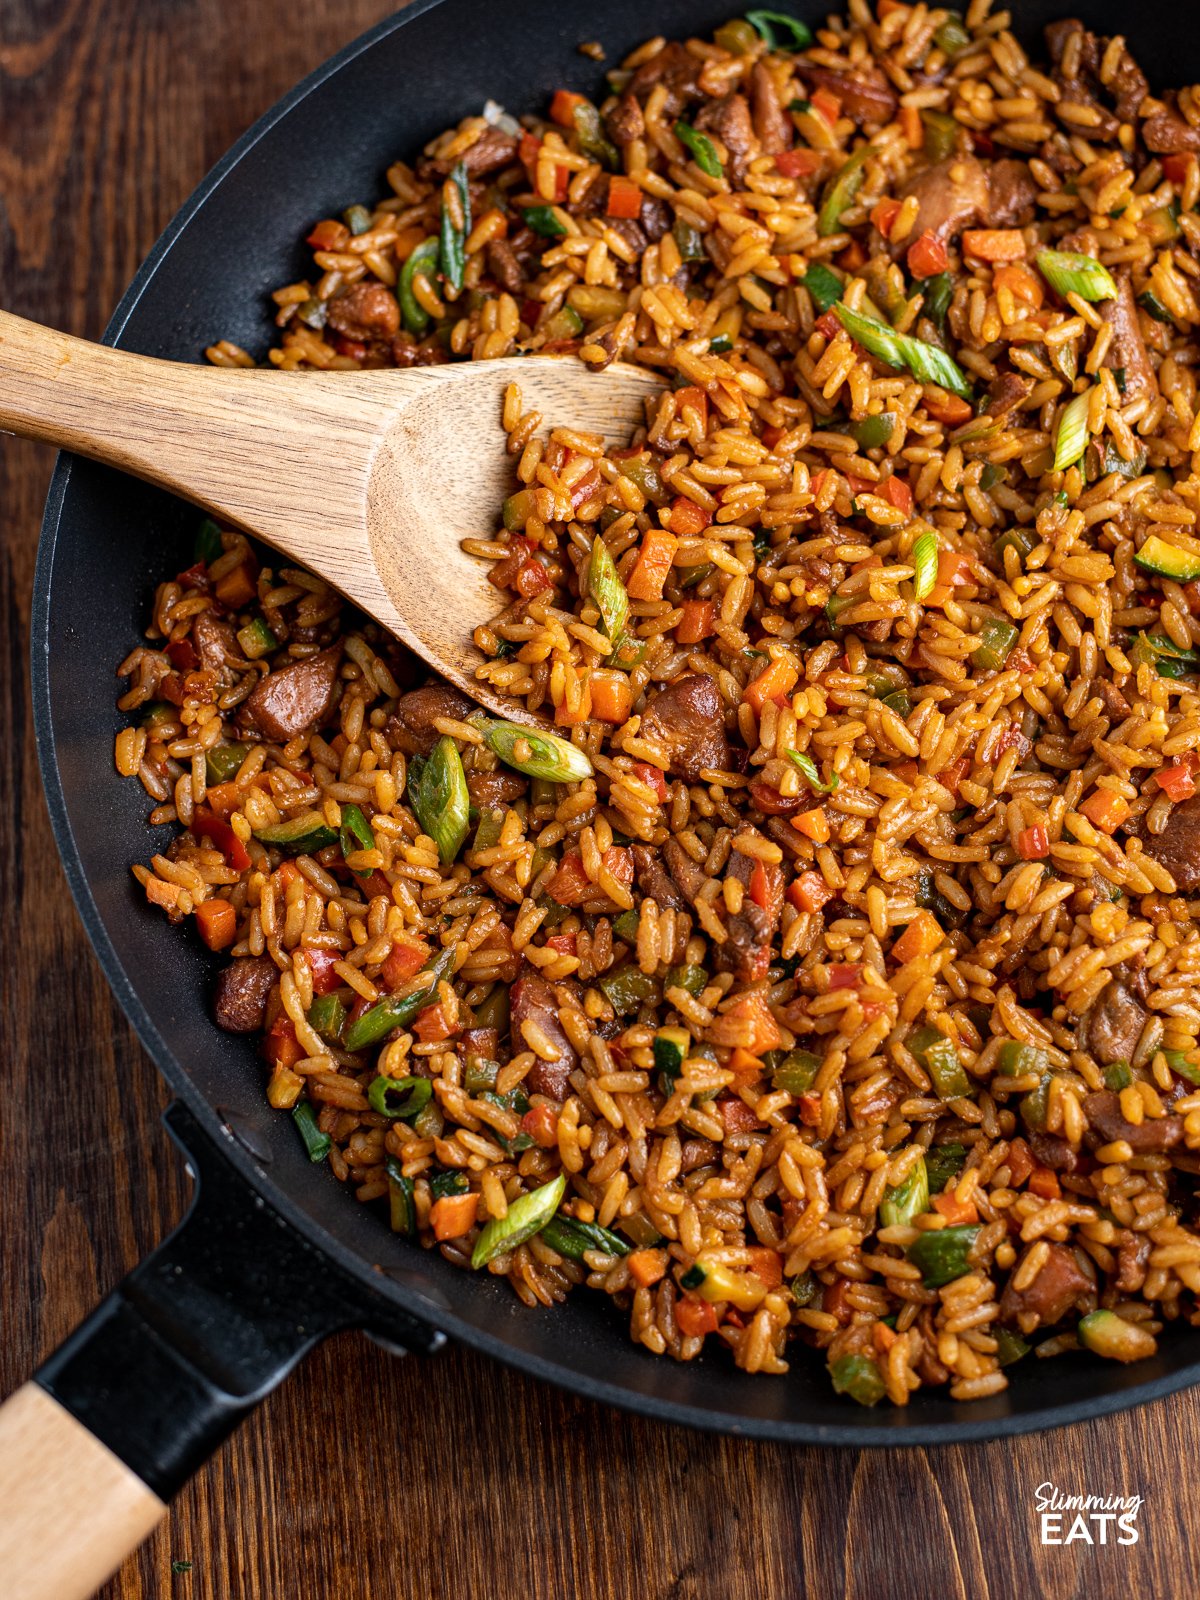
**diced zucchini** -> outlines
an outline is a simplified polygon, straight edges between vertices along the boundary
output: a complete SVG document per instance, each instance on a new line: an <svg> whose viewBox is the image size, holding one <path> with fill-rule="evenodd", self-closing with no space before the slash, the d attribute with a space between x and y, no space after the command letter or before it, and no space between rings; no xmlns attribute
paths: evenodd
<svg viewBox="0 0 1200 1600"><path fill-rule="evenodd" d="M1049 1069L1049 1059L1045 1052L1030 1045L1008 1040L1000 1048L997 1058L998 1071L1004 1076L1017 1077L1032 1073L1041 1074Z"/></svg>
<svg viewBox="0 0 1200 1600"><path fill-rule="evenodd" d="M314 810L280 823L255 831L254 837L262 843L275 847L287 854L310 854L337 842L337 832L327 825L322 814Z"/></svg>
<svg viewBox="0 0 1200 1600"><path fill-rule="evenodd" d="M237 632L236 636L244 658L255 661L277 649L279 642L275 635L261 618L257 618Z"/></svg>
<svg viewBox="0 0 1200 1600"><path fill-rule="evenodd" d="M962 1171L966 1158L966 1147L960 1143L952 1142L931 1147L926 1153L925 1162L929 1191L932 1196L943 1192L948 1182Z"/></svg>
<svg viewBox="0 0 1200 1600"><path fill-rule="evenodd" d="M793 1049L784 1056L773 1070L772 1081L774 1087L798 1096L809 1093L823 1063L821 1057L803 1049Z"/></svg>
<svg viewBox="0 0 1200 1600"><path fill-rule="evenodd" d="M720 1263L699 1257L695 1264L681 1279L681 1287L694 1290L702 1298L712 1303L729 1302L742 1311L754 1310L769 1293L766 1284L752 1274L739 1272ZM697 1280L694 1276L697 1272L703 1275Z"/></svg>
<svg viewBox="0 0 1200 1600"><path fill-rule="evenodd" d="M829 1370L834 1392L846 1395L862 1406L874 1406L887 1392L876 1362L866 1355L852 1354L841 1357L830 1364Z"/></svg>
<svg viewBox="0 0 1200 1600"><path fill-rule="evenodd" d="M1182 584L1190 582L1200 577L1200 555L1194 555L1168 543L1156 534L1151 534L1135 554L1135 562L1144 569L1169 578Z"/></svg>
<svg viewBox="0 0 1200 1600"><path fill-rule="evenodd" d="M935 1289L955 1280L970 1271L968 1257L982 1228L977 1223L924 1232L908 1247L907 1256L921 1271L924 1288Z"/></svg>
<svg viewBox="0 0 1200 1600"><path fill-rule="evenodd" d="M691 1041L689 1031L675 1027L666 1027L658 1030L654 1039L653 1048L655 1067L660 1071L676 1077L681 1072L689 1051Z"/></svg>
<svg viewBox="0 0 1200 1600"><path fill-rule="evenodd" d="M1104 1066L1103 1074L1106 1087L1111 1091L1118 1093L1132 1084L1132 1073L1128 1064L1122 1061L1116 1061Z"/></svg>
<svg viewBox="0 0 1200 1600"><path fill-rule="evenodd" d="M1146 1359L1157 1352L1157 1344L1153 1335L1137 1324L1127 1321L1110 1310L1099 1309L1083 1317L1078 1324L1078 1333L1081 1343L1092 1352L1105 1358L1125 1363Z"/></svg>

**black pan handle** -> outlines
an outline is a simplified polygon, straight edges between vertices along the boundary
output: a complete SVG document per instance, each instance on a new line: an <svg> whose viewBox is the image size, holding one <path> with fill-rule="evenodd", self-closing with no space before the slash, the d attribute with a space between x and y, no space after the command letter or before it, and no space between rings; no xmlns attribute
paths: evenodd
<svg viewBox="0 0 1200 1600"><path fill-rule="evenodd" d="M395 1349L431 1353L445 1340L443 1334L372 1295L261 1199L187 1110L177 1102L166 1114L168 1128L187 1156L196 1180L190 1209L178 1228L116 1288L0 1411L0 1595L35 1600L84 1600L156 1524L167 1501L237 1425L317 1342L343 1327L361 1326Z"/></svg>

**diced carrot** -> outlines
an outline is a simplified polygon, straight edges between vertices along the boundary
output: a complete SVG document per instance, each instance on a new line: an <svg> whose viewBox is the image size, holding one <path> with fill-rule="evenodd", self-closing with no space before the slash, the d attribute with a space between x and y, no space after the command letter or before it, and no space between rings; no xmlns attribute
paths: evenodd
<svg viewBox="0 0 1200 1600"><path fill-rule="evenodd" d="M430 1211L430 1222L436 1239L441 1242L461 1237L469 1232L476 1220L479 1196L472 1192L459 1195L443 1196L434 1203Z"/></svg>
<svg viewBox="0 0 1200 1600"><path fill-rule="evenodd" d="M305 1055L297 1039L294 1025L289 1017L281 1014L272 1025L264 1037L263 1050L267 1060L276 1068L290 1068Z"/></svg>
<svg viewBox="0 0 1200 1600"><path fill-rule="evenodd" d="M391 241L391 252L398 263L405 262L427 235L427 230L419 225L399 230ZM498 217L499 222L495 224L498 236L503 237L507 232L508 224L504 213L494 209L486 215Z"/></svg>
<svg viewBox="0 0 1200 1600"><path fill-rule="evenodd" d="M451 1025L441 1004L437 1003L421 1010L412 1025L412 1031L421 1042L426 1044L446 1041L461 1029L456 1025Z"/></svg>
<svg viewBox="0 0 1200 1600"><path fill-rule="evenodd" d="M1162 768L1155 774L1155 783L1176 803L1191 798L1196 792L1194 779L1190 769L1186 764L1178 764Z"/></svg>
<svg viewBox="0 0 1200 1600"><path fill-rule="evenodd" d="M750 1272L770 1288L778 1287L782 1282L782 1259L776 1250L764 1247L751 1247L747 1253L750 1258Z"/></svg>
<svg viewBox="0 0 1200 1600"><path fill-rule="evenodd" d="M958 426L969 420L973 413L969 403L957 396L948 394L934 399L926 395L924 403L928 413L936 419L950 426Z"/></svg>
<svg viewBox="0 0 1200 1600"><path fill-rule="evenodd" d="M670 520L672 532L680 537L696 537L710 525L712 520L712 513L689 498L681 495L673 500L670 510Z"/></svg>
<svg viewBox="0 0 1200 1600"><path fill-rule="evenodd" d="M798 179L808 177L820 170L824 159L820 152L802 147L797 147L776 153L775 162L778 171L787 178Z"/></svg>
<svg viewBox="0 0 1200 1600"><path fill-rule="evenodd" d="M635 775L653 790L661 804L667 800L668 793L665 775L661 769L650 763L633 763L632 769Z"/></svg>
<svg viewBox="0 0 1200 1600"><path fill-rule="evenodd" d="M234 942L238 914L230 901L220 898L209 898L196 907L195 916L200 936L210 950L218 951L226 948Z"/></svg>
<svg viewBox="0 0 1200 1600"><path fill-rule="evenodd" d="M761 1077L766 1069L761 1057L741 1047L734 1047L728 1065L739 1084L747 1084L755 1081Z"/></svg>
<svg viewBox="0 0 1200 1600"><path fill-rule="evenodd" d="M557 1145L558 1139L557 1127L558 1113L551 1105L543 1103L533 1107L522 1116L521 1123L522 1130L529 1135L540 1148L551 1149Z"/></svg>
<svg viewBox="0 0 1200 1600"><path fill-rule="evenodd" d="M422 969L429 957L430 949L425 942L411 943L396 941L384 962L380 973L388 990L394 990Z"/></svg>
<svg viewBox="0 0 1200 1600"><path fill-rule="evenodd" d="M836 259L837 264L847 271L856 271L866 263L866 252L858 240L854 239L840 254Z"/></svg>
<svg viewBox="0 0 1200 1600"><path fill-rule="evenodd" d="M749 1132L760 1124L756 1112L737 1096L727 1096L717 1101L716 1107L724 1125L727 1136Z"/></svg>
<svg viewBox="0 0 1200 1600"><path fill-rule="evenodd" d="M919 108L911 105L901 105L899 113L899 121L902 134L908 147L913 150L920 149L924 142L924 128L921 120ZM888 4L893 10L892 0L880 0L881 16L883 5Z"/></svg>
<svg viewBox="0 0 1200 1600"><path fill-rule="evenodd" d="M889 769L893 775L901 781L911 786L917 781L919 770L917 763L912 760L906 760L895 764Z"/></svg>
<svg viewBox="0 0 1200 1600"><path fill-rule="evenodd" d="M1186 182L1192 156L1186 153L1174 153L1162 157L1162 166L1164 174L1171 182L1181 185Z"/></svg>
<svg viewBox="0 0 1200 1600"><path fill-rule="evenodd" d="M815 843L822 844L827 843L831 835L830 826L824 808L818 807L801 813L791 817L791 825Z"/></svg>
<svg viewBox="0 0 1200 1600"><path fill-rule="evenodd" d="M1127 801L1113 789L1097 788L1081 803L1078 809L1085 816L1101 831L1110 834L1128 818L1131 808Z"/></svg>
<svg viewBox="0 0 1200 1600"><path fill-rule="evenodd" d="M962 236L962 246L964 254L990 262L1009 262L1020 259L1026 252L1026 241L1023 233L1017 229L1001 229L997 230L966 230Z"/></svg>
<svg viewBox="0 0 1200 1600"><path fill-rule="evenodd" d="M1028 1145L1024 1139L1016 1138L1011 1141L1007 1157L1007 1164L1010 1170L1010 1186L1019 1188L1034 1170L1036 1165Z"/></svg>
<svg viewBox="0 0 1200 1600"><path fill-rule="evenodd" d="M692 409L699 414L702 433L707 425L708 409L708 398L704 391L695 385L689 385L678 390L675 395L676 414L681 416L685 408Z"/></svg>
<svg viewBox="0 0 1200 1600"><path fill-rule="evenodd" d="M230 816L238 807L243 797L243 793L233 781L207 786L205 797L205 803L210 810L222 820L227 822Z"/></svg>
<svg viewBox="0 0 1200 1600"><path fill-rule="evenodd" d="M518 149L518 158L530 172L531 182L533 175L533 169L536 165L542 141L526 129L521 134Z"/></svg>
<svg viewBox="0 0 1200 1600"><path fill-rule="evenodd" d="M932 1208L946 1219L947 1223L952 1226L975 1223L979 1220L976 1206L972 1200L962 1203L957 1200L953 1188L934 1197L932 1201Z"/></svg>
<svg viewBox="0 0 1200 1600"><path fill-rule="evenodd" d="M763 909L768 909L772 898L771 888L764 862L758 861L753 868L748 888L750 899L758 906Z"/></svg>
<svg viewBox="0 0 1200 1600"><path fill-rule="evenodd" d="M725 1011L724 1015L751 1023L751 1034L746 1048L756 1055L778 1047L781 1042L779 1027L772 1014L762 991L754 990L742 995Z"/></svg>
<svg viewBox="0 0 1200 1600"><path fill-rule="evenodd" d="M348 242L350 235L348 227L341 222L334 219L325 219L317 224L305 241L316 250L327 251L338 251Z"/></svg>
<svg viewBox="0 0 1200 1600"><path fill-rule="evenodd" d="M943 239L931 230L925 230L907 250L906 259L910 271L915 278L922 279L932 277L946 270L948 259L947 247Z"/></svg>
<svg viewBox="0 0 1200 1600"><path fill-rule="evenodd" d="M885 1355L897 1341L897 1334L885 1323L877 1320L872 1327L872 1341L876 1349L881 1355Z"/></svg>
<svg viewBox="0 0 1200 1600"><path fill-rule="evenodd" d="M1054 1200L1061 1199L1062 1192L1059 1180L1055 1172L1048 1167L1036 1166L1029 1177L1027 1185L1028 1190L1046 1200Z"/></svg>
<svg viewBox="0 0 1200 1600"><path fill-rule="evenodd" d="M1024 860L1029 861L1043 859L1049 855L1049 840L1046 828L1040 824L1034 824L1018 833L1016 841L1017 854Z"/></svg>
<svg viewBox="0 0 1200 1600"><path fill-rule="evenodd" d="M1041 280L1025 266L1019 263L996 266L993 276L994 287L1007 288L1014 299L1028 305L1035 310L1040 309L1044 301L1044 288Z"/></svg>
<svg viewBox="0 0 1200 1600"><path fill-rule="evenodd" d="M643 200L642 190L635 181L620 175L610 176L606 212L609 217L630 220L635 220L640 216Z"/></svg>
<svg viewBox="0 0 1200 1600"><path fill-rule="evenodd" d="M692 644L701 642L714 634L714 603L709 600L690 600L682 603L681 609L683 614L675 630L675 637L680 644Z"/></svg>
<svg viewBox="0 0 1200 1600"><path fill-rule="evenodd" d="M841 100L838 96L823 88L819 88L810 96L810 103L814 109L831 128L835 125L841 112Z"/></svg>
<svg viewBox="0 0 1200 1600"><path fill-rule="evenodd" d="M807 1126L816 1127L820 1125L821 1119L821 1098L817 1095L808 1093L800 1096L797 1103L801 1122Z"/></svg>
<svg viewBox="0 0 1200 1600"><path fill-rule="evenodd" d="M862 969L862 964L831 964L828 968L830 990L836 990L846 988L857 988L861 985Z"/></svg>
<svg viewBox="0 0 1200 1600"><path fill-rule="evenodd" d="M362 880L364 890L370 899L381 895L391 899L391 886L387 878L382 871L376 869L371 874L369 878Z"/></svg>
<svg viewBox="0 0 1200 1600"><path fill-rule="evenodd" d="M684 1295L677 1300L675 1307L675 1319L680 1332L686 1337L702 1337L711 1332L715 1332L719 1326L718 1314L715 1305L692 1295Z"/></svg>
<svg viewBox="0 0 1200 1600"><path fill-rule="evenodd" d="M891 954L896 961L903 964L930 954L943 943L945 935L940 925L928 910L920 910L906 926L903 932L893 943Z"/></svg>
<svg viewBox="0 0 1200 1600"><path fill-rule="evenodd" d="M589 677L581 680L576 680L577 692L566 699L555 710L555 724L561 726L578 726L589 720L592 713L592 683Z"/></svg>
<svg viewBox="0 0 1200 1600"><path fill-rule="evenodd" d="M341 952L315 948L304 950L305 959L311 973L313 992L317 995L325 995L333 992L342 986L343 981L335 970L335 965L341 958Z"/></svg>
<svg viewBox="0 0 1200 1600"><path fill-rule="evenodd" d="M810 870L804 872L794 880L787 890L787 899L797 909L806 913L816 913L834 896L834 892L826 883L820 873Z"/></svg>
<svg viewBox="0 0 1200 1600"><path fill-rule="evenodd" d="M675 533L652 528L644 535L638 557L626 585L630 598L641 601L656 601L662 598L664 584L670 571L678 544ZM693 524L678 531L690 534L698 533L702 528ZM672 525L677 527L677 509L681 502L677 500L672 511ZM696 515L702 517L707 515L690 501L686 501ZM707 526L706 519L701 526Z"/></svg>
<svg viewBox="0 0 1200 1600"><path fill-rule="evenodd" d="M885 239L890 237L890 231L901 209L901 203L891 198L883 198L877 202L870 212L870 220L879 232Z"/></svg>
<svg viewBox="0 0 1200 1600"><path fill-rule="evenodd" d="M601 856L602 865L613 878L626 889L630 888L633 882L634 870L634 860L631 850L625 847L613 845L604 850Z"/></svg>
<svg viewBox="0 0 1200 1600"><path fill-rule="evenodd" d="M244 562L233 569L218 581L215 588L216 597L229 609L234 610L242 608L255 598L257 593L256 572L251 563Z"/></svg>
<svg viewBox="0 0 1200 1600"><path fill-rule="evenodd" d="M555 93L551 102L550 111L550 119L565 128L570 129L575 126L575 113L577 108L586 103L585 98L577 93L560 88Z"/></svg>
<svg viewBox="0 0 1200 1600"><path fill-rule="evenodd" d="M913 492L906 479L892 472L882 483L881 488L882 496L887 502L907 515L911 515L914 503Z"/></svg>
<svg viewBox="0 0 1200 1600"><path fill-rule="evenodd" d="M761 715L763 707L768 700L773 701L782 708L798 680L798 670L787 658L776 658L743 690L743 699L757 715Z"/></svg>
<svg viewBox="0 0 1200 1600"><path fill-rule="evenodd" d="M627 1258L627 1263L631 1277L639 1287L649 1287L658 1282L665 1276L667 1268L667 1253L660 1249L643 1249L632 1252Z"/></svg>
<svg viewBox="0 0 1200 1600"><path fill-rule="evenodd" d="M632 692L629 678L625 673L609 669L594 669L590 676L591 700L591 715L598 720L619 726L628 720L632 706Z"/></svg>
<svg viewBox="0 0 1200 1600"><path fill-rule="evenodd" d="M971 581L970 557L963 553L943 550L939 553L937 579L934 588L925 601L926 607L941 606L950 596L953 588Z"/></svg>

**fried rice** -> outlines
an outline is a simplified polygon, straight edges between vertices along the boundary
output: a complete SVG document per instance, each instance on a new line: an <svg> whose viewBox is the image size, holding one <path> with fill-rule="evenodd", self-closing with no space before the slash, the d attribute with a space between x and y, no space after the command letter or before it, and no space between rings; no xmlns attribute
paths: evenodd
<svg viewBox="0 0 1200 1600"><path fill-rule="evenodd" d="M648 366L664 383L623 450L505 400L514 489L490 530L457 530L497 585L497 615L479 618L480 679L555 734L487 719L308 572L274 566L238 532L203 525L193 567L158 587L147 637L125 660L117 770L143 783L173 842L134 871L148 899L223 954L215 1019L262 1042L270 1104L294 1116L311 1155L403 1235L548 1307L584 1284L609 1296L645 1348L685 1361L717 1346L753 1373L824 1358L836 1389L865 1405L941 1385L963 1401L1003 1391L1012 1363L1082 1350L1126 1362L1151 1355L1166 1324L1198 1321L1200 798L1200 545L1196 360L1200 106L1195 89L1155 98L1125 44L1063 21L1035 63L986 0L956 13L882 0L814 30L770 12L682 43L652 39L609 73L594 101L562 90L542 117L489 106L388 172L389 197L315 224L311 276L276 290L277 368L350 369L541 353ZM232 366L253 358L225 341L208 358Z"/></svg>

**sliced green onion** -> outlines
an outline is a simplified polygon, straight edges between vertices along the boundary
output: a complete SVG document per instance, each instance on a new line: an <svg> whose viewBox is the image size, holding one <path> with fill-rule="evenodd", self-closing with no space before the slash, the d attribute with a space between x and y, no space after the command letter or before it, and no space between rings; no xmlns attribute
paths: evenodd
<svg viewBox="0 0 1200 1600"><path fill-rule="evenodd" d="M880 1220L884 1226L909 1226L915 1217L929 1210L929 1183L925 1159L923 1154L918 1159L914 1168L902 1183L887 1188L880 1204Z"/></svg>
<svg viewBox="0 0 1200 1600"><path fill-rule="evenodd" d="M346 209L343 215L343 219L351 234L357 236L369 231L371 224L371 213L368 208L360 204L355 204Z"/></svg>
<svg viewBox="0 0 1200 1600"><path fill-rule="evenodd" d="M917 537L913 545L912 558L915 570L914 579L914 598L918 601L925 600L935 587L938 567L938 543L936 533L925 529Z"/></svg>
<svg viewBox="0 0 1200 1600"><path fill-rule="evenodd" d="M886 1395L886 1388L876 1362L866 1355L852 1354L835 1359L829 1366L831 1381L835 1392L846 1395L862 1406L872 1407Z"/></svg>
<svg viewBox="0 0 1200 1600"><path fill-rule="evenodd" d="M833 312L854 340L870 353L894 369L907 369L920 382L938 385L963 398L971 398L972 391L965 375L955 362L941 349L924 341L898 333L880 323L851 310L840 302L833 306Z"/></svg>
<svg viewBox="0 0 1200 1600"><path fill-rule="evenodd" d="M920 1268L924 1287L930 1289L938 1288L963 1276L970 1270L968 1258L981 1230L981 1224L955 1226L920 1234L907 1249L908 1259Z"/></svg>
<svg viewBox="0 0 1200 1600"><path fill-rule="evenodd" d="M822 263L815 263L810 267L801 281L809 293L819 313L823 314L834 304L841 299L844 287L842 280L828 267Z"/></svg>
<svg viewBox="0 0 1200 1600"><path fill-rule="evenodd" d="M1200 1085L1200 1065L1193 1058L1197 1052L1171 1049L1163 1051L1169 1069L1178 1076L1195 1085Z"/></svg>
<svg viewBox="0 0 1200 1600"><path fill-rule="evenodd" d="M1005 618L989 617L984 621L979 637L979 642L971 657L972 663L981 670L998 671L1002 669L1019 635L1019 629Z"/></svg>
<svg viewBox="0 0 1200 1600"><path fill-rule="evenodd" d="M327 1135L320 1131L312 1104L305 1100L300 1100L294 1107L292 1111L293 1120L301 1135L311 1162L318 1163L326 1159L332 1146L332 1139Z"/></svg>
<svg viewBox="0 0 1200 1600"><path fill-rule="evenodd" d="M582 1261L585 1252L594 1251L622 1257L630 1253L631 1245L609 1230L592 1223L584 1223L569 1217L555 1214L542 1230L542 1237L545 1243L560 1254L575 1261Z"/></svg>
<svg viewBox="0 0 1200 1600"><path fill-rule="evenodd" d="M443 866L453 862L466 839L469 828L470 799L461 757L453 739L443 735L434 747L415 787L409 783L410 801L424 832L435 840Z"/></svg>
<svg viewBox="0 0 1200 1600"><path fill-rule="evenodd" d="M587 591L600 610L605 632L615 650L622 641L629 610L629 597L607 546L602 536L597 535L593 544L587 575Z"/></svg>
<svg viewBox="0 0 1200 1600"><path fill-rule="evenodd" d="M392 1120L408 1120L416 1116L430 1100L432 1095L432 1083L429 1079L413 1077L397 1079L381 1075L373 1081L368 1090L368 1101L373 1111Z"/></svg>
<svg viewBox="0 0 1200 1600"><path fill-rule="evenodd" d="M505 1217L491 1219L483 1228L476 1242L471 1259L472 1268L478 1270L500 1254L513 1250L542 1230L553 1217L565 1193L566 1175L561 1172L558 1177L510 1203Z"/></svg>
<svg viewBox="0 0 1200 1600"><path fill-rule="evenodd" d="M703 262L707 260L702 234L694 226L677 218L672 228L672 235L678 248L681 262Z"/></svg>
<svg viewBox="0 0 1200 1600"><path fill-rule="evenodd" d="M1012 1364L1028 1354L1031 1347L1029 1342L1009 1328L997 1327L993 1334L997 1347L996 1353L998 1364L1002 1367Z"/></svg>
<svg viewBox="0 0 1200 1600"><path fill-rule="evenodd" d="M956 1178L966 1163L966 1147L960 1143L947 1143L932 1147L926 1152L925 1163L930 1194L942 1193L951 1178Z"/></svg>
<svg viewBox="0 0 1200 1600"><path fill-rule="evenodd" d="M407 331L419 337L427 331L430 321L430 316L415 297L413 287L416 276L421 275L432 281L436 272L439 255L439 240L431 236L418 245L405 261L400 274L397 291L404 326Z"/></svg>
<svg viewBox="0 0 1200 1600"><path fill-rule="evenodd" d="M353 803L341 807L341 824L339 832L339 842L344 859L359 850L373 850L376 846L376 841L372 830L361 808ZM357 870L356 875L361 879L369 878L372 874L369 870Z"/></svg>
<svg viewBox="0 0 1200 1600"><path fill-rule="evenodd" d="M939 329L943 327L954 289L954 283L949 273L941 273L921 281L922 313L931 319Z"/></svg>
<svg viewBox="0 0 1200 1600"><path fill-rule="evenodd" d="M1085 390L1068 401L1061 414L1056 439L1053 470L1060 471L1070 467L1083 456L1089 442L1088 417L1090 402L1090 390Z"/></svg>
<svg viewBox="0 0 1200 1600"><path fill-rule="evenodd" d="M537 732L525 726L505 721L489 721L480 726L484 739L490 749L505 763L528 776L558 783L580 782L593 773L591 762L582 750L556 735Z"/></svg>
<svg viewBox="0 0 1200 1600"><path fill-rule="evenodd" d="M351 1054L379 1043L393 1030L408 1023L427 1005L437 989L438 983L452 973L456 950L456 945L451 945L438 953L426 966L418 976L421 981L407 994L385 998L359 1016L349 1029L344 1040L344 1048Z"/></svg>
<svg viewBox="0 0 1200 1600"><path fill-rule="evenodd" d="M197 532L194 547L194 557L196 561L209 565L223 554L223 545L220 528L216 522L210 518L206 518L201 523Z"/></svg>
<svg viewBox="0 0 1200 1600"><path fill-rule="evenodd" d="M1052 288L1064 298L1072 292L1082 299L1092 303L1117 298L1118 288L1111 274L1103 264L1091 257L1081 254L1048 249L1037 252L1035 260L1040 271Z"/></svg>
<svg viewBox="0 0 1200 1600"><path fill-rule="evenodd" d="M907 1049L928 1073L940 1099L949 1100L969 1095L971 1091L971 1083L961 1064L954 1043L932 1025L924 1025L908 1038Z"/></svg>
<svg viewBox="0 0 1200 1600"><path fill-rule="evenodd" d="M798 768L815 792L822 794L832 793L838 786L840 780L838 773L832 773L827 783L822 781L816 764L808 753L789 750L786 754L788 759Z"/></svg>
<svg viewBox="0 0 1200 1600"><path fill-rule="evenodd" d="M704 133L697 130L681 118L674 124L674 132L681 142L690 153L699 169L709 177L720 178L724 176L724 170L713 143Z"/></svg>
<svg viewBox="0 0 1200 1600"><path fill-rule="evenodd" d="M1106 1088L1116 1093L1120 1093L1124 1089L1130 1087L1133 1081L1132 1073L1128 1064L1122 1061L1116 1061L1106 1065L1103 1070L1103 1075Z"/></svg>
<svg viewBox="0 0 1200 1600"><path fill-rule="evenodd" d="M392 1231L410 1238L416 1238L417 1226L413 1179L404 1176L400 1162L390 1156L386 1163L389 1188L389 1220Z"/></svg>
<svg viewBox="0 0 1200 1600"><path fill-rule="evenodd" d="M441 211L439 254L442 273L448 285L457 292L463 287L466 260L465 241L471 230L471 207L468 177L465 162L459 161L449 174L449 181L458 191L463 219L461 227L455 224L443 200Z"/></svg>
<svg viewBox="0 0 1200 1600"><path fill-rule="evenodd" d="M346 1009L342 1000L335 994L316 996L307 1013L307 1022L326 1042L337 1043L340 1039L346 1020Z"/></svg>
<svg viewBox="0 0 1200 1600"><path fill-rule="evenodd" d="M745 14L745 18L756 30L772 51L786 49L797 51L807 48L813 43L813 36L809 28L797 18L780 12L767 10L755 10ZM781 41L776 29L781 30L785 41Z"/></svg>
<svg viewBox="0 0 1200 1600"><path fill-rule="evenodd" d="M862 186L865 176L865 162L877 153L873 146L864 146L853 154L832 179L824 197L818 215L818 233L822 238L839 232L842 214L850 208Z"/></svg>
<svg viewBox="0 0 1200 1600"><path fill-rule="evenodd" d="M434 1200L465 1194L469 1191L469 1181L465 1172L458 1169L448 1169L435 1173L429 1180L430 1194Z"/></svg>
<svg viewBox="0 0 1200 1600"><path fill-rule="evenodd" d="M569 231L557 208L552 205L544 204L525 208L521 213L522 221L541 237L554 238L565 236Z"/></svg>

